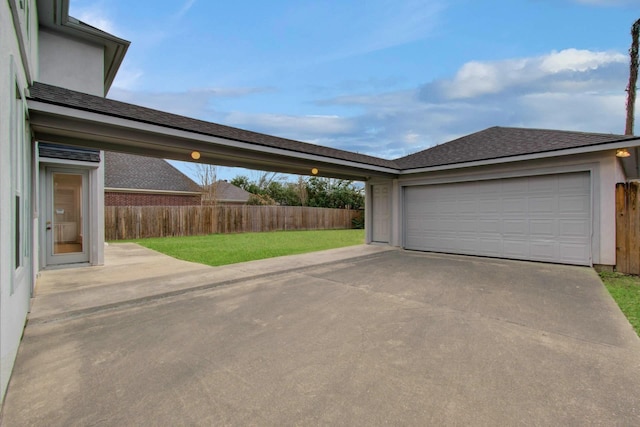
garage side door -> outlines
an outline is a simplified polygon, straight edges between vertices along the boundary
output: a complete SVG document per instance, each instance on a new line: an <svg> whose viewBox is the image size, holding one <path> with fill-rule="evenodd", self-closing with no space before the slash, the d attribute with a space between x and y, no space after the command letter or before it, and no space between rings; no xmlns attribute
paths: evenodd
<svg viewBox="0 0 640 427"><path fill-rule="evenodd" d="M462 254L584 265L591 265L591 213L590 176L588 172L422 186L406 187L404 194L404 245L406 249Z"/></svg>

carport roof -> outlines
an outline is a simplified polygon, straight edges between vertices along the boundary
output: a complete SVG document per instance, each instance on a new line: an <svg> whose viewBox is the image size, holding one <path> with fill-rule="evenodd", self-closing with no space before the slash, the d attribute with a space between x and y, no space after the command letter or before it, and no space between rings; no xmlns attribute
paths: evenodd
<svg viewBox="0 0 640 427"><path fill-rule="evenodd" d="M390 160L245 130L195 119L41 83L36 82L30 88L29 103L31 123L37 138L48 142L127 152L181 160L192 150L201 151L203 163L303 174L308 174L312 168L319 168L321 176L363 180L376 176L388 178L443 169L451 169L601 151L629 148L632 156L621 161L628 179L640 177L639 151L640 137L598 133L502 127L494 127L394 160Z"/></svg>
<svg viewBox="0 0 640 427"><path fill-rule="evenodd" d="M50 104L103 114L150 124L248 143L285 150L360 163L387 168L397 169L396 162L375 157L313 144L278 137L195 119L123 102L83 93L39 82L34 82L30 89L30 99Z"/></svg>
<svg viewBox="0 0 640 427"><path fill-rule="evenodd" d="M395 160L398 167L403 170L460 164L481 161L553 152L571 149L589 147L596 148L603 145L635 140L633 146L639 142L636 136L553 130L501 127L492 127L485 130L468 135Z"/></svg>

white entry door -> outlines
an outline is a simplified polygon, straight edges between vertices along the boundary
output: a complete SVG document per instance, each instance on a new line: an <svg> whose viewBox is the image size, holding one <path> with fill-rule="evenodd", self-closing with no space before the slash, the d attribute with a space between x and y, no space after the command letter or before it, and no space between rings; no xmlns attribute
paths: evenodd
<svg viewBox="0 0 640 427"><path fill-rule="evenodd" d="M82 170L50 168L46 172L46 216L44 225L46 238L46 265L53 265L89 262L89 249L90 245L88 228L88 172Z"/></svg>
<svg viewBox="0 0 640 427"><path fill-rule="evenodd" d="M410 187L406 187L404 194L404 245L406 249L473 255L585 265L591 265L591 197L590 174L586 172L572 173Z"/></svg>

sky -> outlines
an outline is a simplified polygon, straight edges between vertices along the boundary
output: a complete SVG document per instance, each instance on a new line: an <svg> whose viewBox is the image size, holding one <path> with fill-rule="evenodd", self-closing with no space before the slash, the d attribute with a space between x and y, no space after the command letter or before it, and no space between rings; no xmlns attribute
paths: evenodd
<svg viewBox="0 0 640 427"><path fill-rule="evenodd" d="M110 98L245 129L389 159L401 157L492 126L509 126L623 134L629 67L630 27L640 16L640 0L316 0L226 1L192 0L70 0L70 15L132 42L109 94ZM227 179L248 172L220 166L217 177ZM183 171L194 178L193 166L175 163Z"/></svg>

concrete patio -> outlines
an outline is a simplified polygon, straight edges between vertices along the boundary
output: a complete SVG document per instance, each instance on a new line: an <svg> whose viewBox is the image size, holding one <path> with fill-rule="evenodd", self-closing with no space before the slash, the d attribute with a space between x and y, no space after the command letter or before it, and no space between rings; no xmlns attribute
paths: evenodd
<svg viewBox="0 0 640 427"><path fill-rule="evenodd" d="M3 409L2 425L320 425L637 425L640 421L640 341L591 268L390 250L384 247L363 246L216 268L184 263L130 244L109 246L106 266L43 272Z"/></svg>

